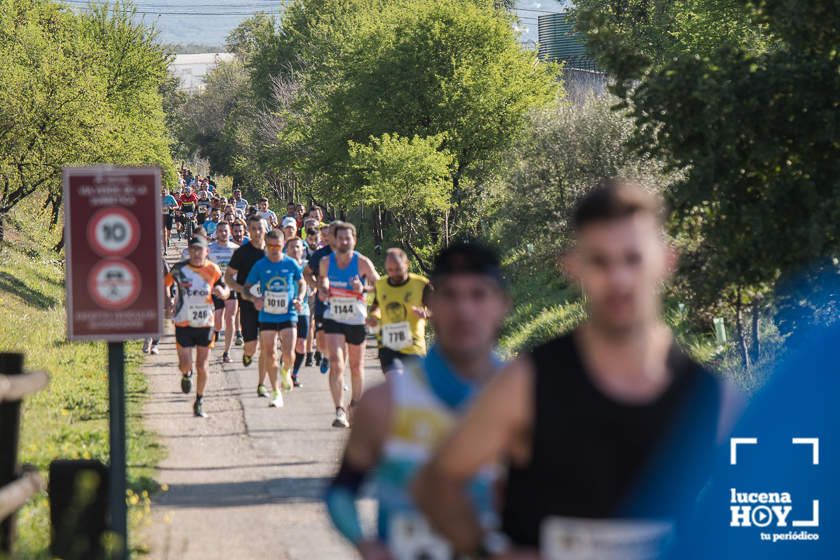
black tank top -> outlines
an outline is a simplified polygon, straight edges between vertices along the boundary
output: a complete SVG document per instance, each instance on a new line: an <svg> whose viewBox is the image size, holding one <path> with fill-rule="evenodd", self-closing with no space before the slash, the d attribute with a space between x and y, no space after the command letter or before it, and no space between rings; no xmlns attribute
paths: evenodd
<svg viewBox="0 0 840 560"><path fill-rule="evenodd" d="M540 526L544 519L554 516L586 518L676 518L681 508L687 507L702 487L713 457L720 402L717 379L672 345L667 363L672 375L672 382L656 400L642 405L629 405L614 401L595 387L585 370L572 335L568 334L537 347L531 353L535 374L534 412L530 463L524 467L510 466L503 507L503 531L519 546L538 547Z"/></svg>

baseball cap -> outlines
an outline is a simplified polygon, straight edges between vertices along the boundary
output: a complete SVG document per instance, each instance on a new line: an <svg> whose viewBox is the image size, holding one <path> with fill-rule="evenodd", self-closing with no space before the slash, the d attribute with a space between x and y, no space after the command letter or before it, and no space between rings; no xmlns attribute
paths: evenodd
<svg viewBox="0 0 840 560"><path fill-rule="evenodd" d="M198 235L192 238L191 238L188 245L191 247L192 246L208 247L208 243L206 238L202 236Z"/></svg>
<svg viewBox="0 0 840 560"><path fill-rule="evenodd" d="M281 224L281 228L284 228L289 226L293 227L297 227L297 222L295 218L291 217L286 217L282 220Z"/></svg>

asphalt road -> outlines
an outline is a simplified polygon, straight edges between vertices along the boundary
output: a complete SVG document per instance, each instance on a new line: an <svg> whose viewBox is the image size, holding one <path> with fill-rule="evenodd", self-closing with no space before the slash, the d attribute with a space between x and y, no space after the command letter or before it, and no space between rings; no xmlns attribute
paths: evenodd
<svg viewBox="0 0 840 560"><path fill-rule="evenodd" d="M166 489L152 499L152 522L142 537L150 547L150 557L157 559L348 559L358 557L331 527L321 500L328 479L336 472L348 430L331 427L334 412L325 376L314 366L301 371L302 387L286 395L284 408L268 408L268 399L256 396L257 373L256 361L248 368L241 366L242 347L232 346L233 364L221 364L221 343L211 354L210 379L204 402L209 418L195 418L192 413L194 394L184 395L180 390L173 330L169 325L157 356L147 356L143 368L150 381L150 397L143 411L147 428L156 432L169 455L161 462L157 479ZM366 361L367 386L383 381L370 340ZM375 506L370 499L360 500L364 524L372 526Z"/></svg>

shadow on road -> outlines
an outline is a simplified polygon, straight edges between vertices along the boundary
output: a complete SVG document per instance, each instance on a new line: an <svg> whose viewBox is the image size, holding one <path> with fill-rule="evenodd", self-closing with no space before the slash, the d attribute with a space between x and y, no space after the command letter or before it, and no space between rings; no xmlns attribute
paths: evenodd
<svg viewBox="0 0 840 560"><path fill-rule="evenodd" d="M331 478L325 477L287 477L265 480L218 483L180 484L170 485L168 492L160 495L156 501L160 504L171 507L204 508L217 508L285 503L320 502Z"/></svg>

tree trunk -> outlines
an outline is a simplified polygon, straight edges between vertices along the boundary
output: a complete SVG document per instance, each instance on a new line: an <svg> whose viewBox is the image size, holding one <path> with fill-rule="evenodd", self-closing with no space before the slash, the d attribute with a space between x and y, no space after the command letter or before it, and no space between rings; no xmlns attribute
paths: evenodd
<svg viewBox="0 0 840 560"><path fill-rule="evenodd" d="M761 349L761 345L759 331L760 324L761 302L760 298L756 298L752 304L752 318L751 341L750 355L752 363L756 363L758 361Z"/></svg>
<svg viewBox="0 0 840 560"><path fill-rule="evenodd" d="M0 213L0 251L2 251L2 249L5 237L5 233L4 229L5 223L5 214Z"/></svg>
<svg viewBox="0 0 840 560"><path fill-rule="evenodd" d="M743 308L740 287L737 292L736 301L736 330L737 344L743 367L748 369L750 366L750 358L746 342L743 321Z"/></svg>

